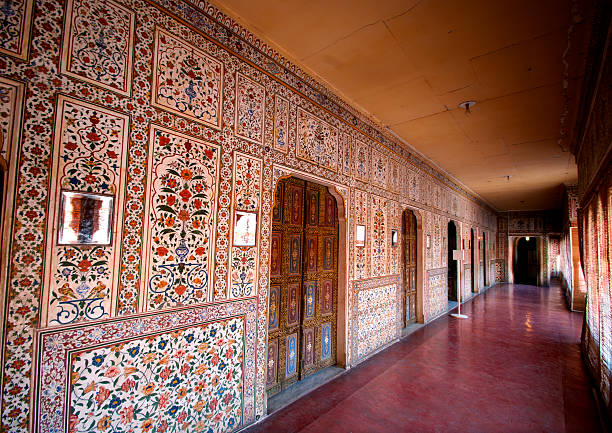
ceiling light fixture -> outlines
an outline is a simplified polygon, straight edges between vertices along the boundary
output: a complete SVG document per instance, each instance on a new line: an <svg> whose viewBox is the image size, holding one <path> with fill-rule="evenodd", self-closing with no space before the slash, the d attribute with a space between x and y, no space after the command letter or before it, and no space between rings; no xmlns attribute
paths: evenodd
<svg viewBox="0 0 612 433"><path fill-rule="evenodd" d="M467 115L471 114L470 108L471 109L476 103L476 101L465 101L457 105L461 108L465 109L465 114Z"/></svg>

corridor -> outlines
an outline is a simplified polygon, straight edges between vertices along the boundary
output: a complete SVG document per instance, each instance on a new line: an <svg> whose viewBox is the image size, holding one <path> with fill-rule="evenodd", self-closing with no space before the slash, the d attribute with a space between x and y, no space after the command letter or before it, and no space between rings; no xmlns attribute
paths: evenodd
<svg viewBox="0 0 612 433"><path fill-rule="evenodd" d="M469 315L468 320L457 320L447 315L422 328L401 341L249 429L245 432L465 432L600 432L599 420L586 372L580 357L579 344L583 315L569 312L560 289L508 284L500 284L469 302L462 311Z"/></svg>

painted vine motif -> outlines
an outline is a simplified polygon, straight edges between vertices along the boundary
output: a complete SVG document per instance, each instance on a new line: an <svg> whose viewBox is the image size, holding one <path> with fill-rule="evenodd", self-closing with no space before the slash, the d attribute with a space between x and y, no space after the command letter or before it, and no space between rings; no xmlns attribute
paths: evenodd
<svg viewBox="0 0 612 433"><path fill-rule="evenodd" d="M339 148L340 158L340 163L342 170L341 170L343 174L349 176L351 175L352 155L352 139L350 135L345 133L340 133L340 144Z"/></svg>
<svg viewBox="0 0 612 433"><path fill-rule="evenodd" d="M210 431L232 431L241 425L243 368L243 350L244 318L235 318L130 341L73 354L71 359L69 432L124 432L161 433L179 431L205 432Z"/></svg>
<svg viewBox="0 0 612 433"><path fill-rule="evenodd" d="M4 0L0 9L0 53L5 53L22 59L26 58L27 45L29 40L29 29L33 0Z"/></svg>
<svg viewBox="0 0 612 433"><path fill-rule="evenodd" d="M273 147L277 150L284 153L288 153L289 143L288 144L289 134L288 130L289 126L289 101L278 95L275 95L274 130L274 138Z"/></svg>
<svg viewBox="0 0 612 433"><path fill-rule="evenodd" d="M54 156L55 175L56 180L52 196L55 212L49 222L48 241L52 246L50 266L48 324L66 324L82 320L93 320L108 316L112 312L110 304L118 260L118 239L112 245L93 248L70 245L57 245L56 237L58 228L55 223L60 211L59 198L62 190L113 195L121 191L122 182L121 169L125 156L125 145L128 123L127 117L101 108L62 96L58 100L57 137L58 144ZM115 205L113 220L117 221L120 211Z"/></svg>
<svg viewBox="0 0 612 433"><path fill-rule="evenodd" d="M55 289L51 293L50 306L56 306L54 318L49 323L54 324L65 324L85 319L96 320L108 316L109 312L103 303L109 295L109 289L107 282L111 274L109 267L110 248L97 246L91 249L82 249L71 247L61 247L58 252L58 267L61 267L61 272L56 273L54 280Z"/></svg>
<svg viewBox="0 0 612 433"><path fill-rule="evenodd" d="M236 77L236 114L235 127L236 135L243 138L260 144L263 143L263 134L265 103L265 87L255 82L241 74L237 72Z"/></svg>
<svg viewBox="0 0 612 433"><path fill-rule="evenodd" d="M152 93L153 105L184 115L213 127L219 127L221 118L221 91L223 71L223 64L196 47L157 27L155 35L155 55L153 75L154 81Z"/></svg>
<svg viewBox="0 0 612 433"><path fill-rule="evenodd" d="M151 184L152 190L149 202L149 226L150 246L147 283L149 309L156 309L207 302L211 287L211 246L213 239L218 180L217 173L219 151L217 147L154 125L151 132Z"/></svg>
<svg viewBox="0 0 612 433"><path fill-rule="evenodd" d="M67 5L67 15L65 33L65 42L62 61L62 72L77 78L81 78L110 89L119 91L123 94L129 94L132 73L132 43L135 19L135 13L111 0L102 2L91 0L70 0Z"/></svg>
<svg viewBox="0 0 612 433"><path fill-rule="evenodd" d="M234 168L234 206L236 210L258 213L260 208L262 176L262 160L239 153L235 153ZM256 245L247 247L237 246L232 246L231 253L231 268L229 274L230 298L236 298L255 295L257 291L257 278L259 246L257 242Z"/></svg>
<svg viewBox="0 0 612 433"><path fill-rule="evenodd" d="M257 247L232 247L231 274L231 298L237 298L247 296L253 296L255 293L255 285L257 277Z"/></svg>
<svg viewBox="0 0 612 433"><path fill-rule="evenodd" d="M363 142L359 140L355 140L354 155L354 174L357 179L364 182L369 182L370 156L369 149L368 145Z"/></svg>
<svg viewBox="0 0 612 433"><path fill-rule="evenodd" d="M386 274L387 260L387 244L386 227L387 223L386 218L386 203L383 198L376 197L372 197L372 204L372 276L381 276Z"/></svg>
<svg viewBox="0 0 612 433"><path fill-rule="evenodd" d="M338 131L335 127L302 109L298 108L297 112L298 138L296 153L297 157L335 171L337 170L338 147Z"/></svg>
<svg viewBox="0 0 612 433"><path fill-rule="evenodd" d="M388 180L388 175L387 158L380 151L374 150L372 152L372 184L378 186L382 188L387 188Z"/></svg>

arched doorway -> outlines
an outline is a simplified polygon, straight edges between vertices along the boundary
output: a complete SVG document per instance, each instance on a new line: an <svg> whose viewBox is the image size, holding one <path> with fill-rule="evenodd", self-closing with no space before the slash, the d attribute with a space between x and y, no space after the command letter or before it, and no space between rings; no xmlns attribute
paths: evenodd
<svg viewBox="0 0 612 433"><path fill-rule="evenodd" d="M336 363L337 357L338 299L339 227L337 202L326 186L291 177L279 181L275 194L275 203L272 214L273 228L271 239L270 284L268 323L268 366L266 384L268 396L274 395L310 375Z"/></svg>
<svg viewBox="0 0 612 433"><path fill-rule="evenodd" d="M403 254L404 270L403 280L404 284L403 308L404 314L404 327L411 323L417 323L417 306L419 301L417 290L417 218L413 211L407 209L403 211L402 220L402 230L404 242Z"/></svg>
<svg viewBox="0 0 612 433"><path fill-rule="evenodd" d="M448 254L447 265L448 269L447 273L448 277L448 300L456 302L458 298L457 297L457 262L453 258L453 250L457 250L457 229L455 223L451 220L448 224L447 234L448 240Z"/></svg>
<svg viewBox="0 0 612 433"><path fill-rule="evenodd" d="M482 262L483 282L483 286L486 287L488 286L487 277L487 270L488 266L487 257L487 243L486 232L483 231L482 238Z"/></svg>
<svg viewBox="0 0 612 433"><path fill-rule="evenodd" d="M513 259L513 265L514 283L521 284L538 285L539 281L540 265L538 249L538 239L534 237L521 237L517 241Z"/></svg>
<svg viewBox="0 0 612 433"><path fill-rule="evenodd" d="M475 251L476 250L475 243L474 229L472 227L470 238L470 253L471 257L470 264L470 270L471 288L473 293L476 293L478 286L476 280L476 276L475 271L476 267L475 262L478 258L478 257Z"/></svg>

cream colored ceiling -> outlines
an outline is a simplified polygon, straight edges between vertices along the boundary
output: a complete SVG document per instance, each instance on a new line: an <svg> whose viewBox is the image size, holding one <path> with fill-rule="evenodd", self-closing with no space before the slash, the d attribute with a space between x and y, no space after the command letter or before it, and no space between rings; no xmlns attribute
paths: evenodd
<svg viewBox="0 0 612 433"><path fill-rule="evenodd" d="M305 70L323 81L342 97L383 125L498 209L548 209L560 206L561 183L576 183L577 174L573 157L559 146L562 113L571 123L576 104L575 91L580 78L580 61L573 58L573 50L566 55L571 14L569 0L515 0L511 1L403 0L219 0L214 3ZM457 106L464 100L478 101L469 116ZM564 73L569 74L569 89L563 93ZM576 24L570 34L578 35ZM564 59L570 64L565 70Z"/></svg>

